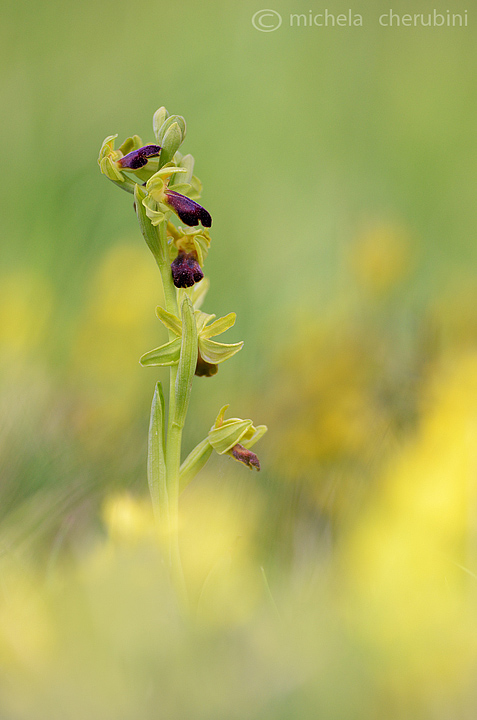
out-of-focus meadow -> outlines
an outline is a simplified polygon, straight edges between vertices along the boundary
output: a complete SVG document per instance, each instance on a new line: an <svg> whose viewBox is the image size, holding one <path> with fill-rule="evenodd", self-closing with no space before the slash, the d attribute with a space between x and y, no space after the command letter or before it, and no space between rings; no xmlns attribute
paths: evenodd
<svg viewBox="0 0 477 720"><path fill-rule="evenodd" d="M477 611L477 357L475 71L476 21L470 12L468 28L382 28L377 22L383 4L366 0L352 10L363 14L363 28L281 28L272 34L255 31L250 20L259 5L218 2L68 2L4 3L1 34L2 153L0 319L0 716L2 720L177 719L469 720L476 717ZM152 141L151 115L161 105L186 117L189 132L183 150L193 153L214 224L206 272L212 283L204 311L239 314L228 343L243 339L245 348L212 378L196 378L185 437L186 452L207 433L220 406L229 401L232 413L270 426L257 449L263 467L260 475L216 455L181 497L181 543L193 611L187 619L178 612L157 549L146 485L146 436L153 385L166 371L139 368L138 357L165 339L153 310L161 300L160 277L137 227L131 199L101 177L96 160L104 136L137 134ZM310 8L281 1L275 6L284 16ZM348 11L330 0L330 12Z"/></svg>

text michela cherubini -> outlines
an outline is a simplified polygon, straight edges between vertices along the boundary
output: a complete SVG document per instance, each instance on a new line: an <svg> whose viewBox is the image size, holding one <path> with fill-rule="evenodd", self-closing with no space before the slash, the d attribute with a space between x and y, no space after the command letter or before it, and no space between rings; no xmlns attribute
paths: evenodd
<svg viewBox="0 0 477 720"><path fill-rule="evenodd" d="M425 13L401 14L391 10L379 16L379 24L384 27L468 27L468 12L458 13L452 13L448 10L439 13L435 8L432 12ZM347 13L335 14L326 9L320 13L313 12L290 14L290 27L340 27L363 26L363 16L349 9Z"/></svg>

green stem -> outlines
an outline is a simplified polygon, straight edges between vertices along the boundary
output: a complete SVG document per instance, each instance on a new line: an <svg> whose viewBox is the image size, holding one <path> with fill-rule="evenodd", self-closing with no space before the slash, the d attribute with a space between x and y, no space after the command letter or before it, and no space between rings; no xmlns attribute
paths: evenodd
<svg viewBox="0 0 477 720"><path fill-rule="evenodd" d="M172 574L176 585L184 600L186 596L186 591L179 546L179 482L182 436L182 427L174 422L176 408L175 395L175 386L177 375L177 366L170 366L169 416L166 445L166 469L169 505L170 558Z"/></svg>
<svg viewBox="0 0 477 720"><path fill-rule="evenodd" d="M186 600L186 590L180 554L179 537L179 476L182 436L182 427L175 425L176 403L175 385L177 376L177 366L170 366L169 406L168 411L168 426L166 438L165 456L168 498L169 522L169 560L172 576L178 590L183 600ZM167 221L159 223L159 252L155 256L162 278L166 311L179 316L177 301L177 291L173 283L168 254L167 243ZM173 333L169 331L169 340L175 337Z"/></svg>
<svg viewBox="0 0 477 720"><path fill-rule="evenodd" d="M167 546L167 559L173 581L182 600L186 603L186 592L179 547L179 476L182 434L182 427L176 423L176 393L175 389L178 367L170 366L170 384L168 418L168 425L165 446L163 440L160 452L157 445L160 440L159 434L155 434L153 438L155 445L150 444L149 453L151 453L151 446L155 448L156 457L162 456L162 467L150 456L148 461L150 486L153 490L153 502L156 506L156 515L162 518L166 514L157 507L167 496L167 522L166 526ZM136 210L142 233L155 259L161 274L165 303L168 312L178 315L177 292L172 280L167 243L167 220L162 221L158 227L153 226L146 214L142 202L144 191L137 185L135 191ZM161 483L161 479L165 480L166 492L160 499L157 490ZM174 334L169 331L169 340L173 339Z"/></svg>
<svg viewBox="0 0 477 720"><path fill-rule="evenodd" d="M183 301L181 309L182 330L180 359L178 365L170 367L170 397L168 434L166 448L166 466L172 538L171 548L177 586L182 588L185 596L185 584L183 578L180 559L178 525L179 515L180 465L182 433L186 418L194 373L197 361L198 346L196 322L192 305L187 295Z"/></svg>

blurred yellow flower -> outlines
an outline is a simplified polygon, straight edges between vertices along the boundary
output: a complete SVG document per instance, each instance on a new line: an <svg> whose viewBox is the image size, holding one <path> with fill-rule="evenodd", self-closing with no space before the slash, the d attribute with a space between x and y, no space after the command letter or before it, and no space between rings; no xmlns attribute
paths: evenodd
<svg viewBox="0 0 477 720"><path fill-rule="evenodd" d="M399 226L384 223L372 226L359 235L351 249L350 256L351 267L360 284L369 292L376 295L382 294L392 289L398 282L402 280L412 267L413 255L411 240L408 232Z"/></svg>
<svg viewBox="0 0 477 720"><path fill-rule="evenodd" d="M0 346L4 362L9 359L16 360L23 358L32 361L32 350L37 351L38 346L46 339L52 312L54 299L52 286L43 275L28 269L10 273L0 279Z"/></svg>
<svg viewBox="0 0 477 720"><path fill-rule="evenodd" d="M162 292L157 270L149 260L147 248L139 243L114 245L105 255L91 284L91 295L85 311L79 322L77 333L73 343L70 368L76 387L82 391L82 404L77 416L77 422L89 432L90 427L101 433L127 423L132 409L137 406L137 395L149 380L141 371L138 360L153 337L157 337L157 325L154 314L150 309L162 300Z"/></svg>
<svg viewBox="0 0 477 720"><path fill-rule="evenodd" d="M390 464L374 500L354 531L349 534L344 551L344 601L346 614L352 625L387 657L388 672L395 673L395 691L404 696L412 690L421 694L432 693L444 682L447 692L470 682L471 660L475 652L477 633L473 619L475 590L477 586L477 556L473 539L475 533L477 488L475 474L477 463L477 354L454 357L452 365L440 369L432 379L428 405L417 434Z"/></svg>

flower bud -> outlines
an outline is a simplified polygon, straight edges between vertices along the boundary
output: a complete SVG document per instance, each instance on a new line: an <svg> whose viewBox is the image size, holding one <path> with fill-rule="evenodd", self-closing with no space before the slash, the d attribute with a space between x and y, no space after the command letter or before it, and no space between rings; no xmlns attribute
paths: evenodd
<svg viewBox="0 0 477 720"><path fill-rule="evenodd" d="M161 166L173 160L175 154L179 148L183 141L182 133L178 123L175 122L169 126L163 137L161 144L163 149L161 157Z"/></svg>
<svg viewBox="0 0 477 720"><path fill-rule="evenodd" d="M203 272L196 258L193 253L186 253L180 251L176 259L172 262L171 267L174 285L178 288L190 287L203 278Z"/></svg>
<svg viewBox="0 0 477 720"><path fill-rule="evenodd" d="M154 133L159 142L159 136L162 126L169 116L169 114L165 107L161 107L154 113L153 120L153 127Z"/></svg>

